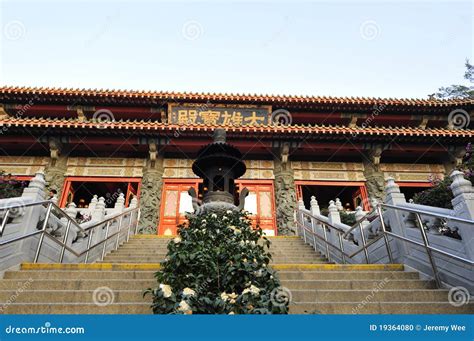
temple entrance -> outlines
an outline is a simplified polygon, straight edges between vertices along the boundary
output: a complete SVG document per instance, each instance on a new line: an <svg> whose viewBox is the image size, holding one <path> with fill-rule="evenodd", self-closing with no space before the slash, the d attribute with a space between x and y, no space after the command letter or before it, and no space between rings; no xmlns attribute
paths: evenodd
<svg viewBox="0 0 474 341"><path fill-rule="evenodd" d="M59 202L59 207L66 207L69 203L74 202L79 208L88 206L95 194L98 197L104 197L106 208L110 208L114 207L116 200L122 192L125 198L125 207L128 207L131 199L135 196L139 198L141 179L139 178L114 178L92 177L68 177L65 181L62 192L61 198Z"/></svg>
<svg viewBox="0 0 474 341"><path fill-rule="evenodd" d="M202 185L202 180L198 179L165 179L163 188L161 205L160 210L160 220L158 230L158 235L177 235L177 225L186 221L185 213L194 211L192 205L192 198L188 195L188 190L192 185L198 192L198 187ZM273 181L259 180L237 180L235 183L238 192L246 186L249 190L249 194L246 200L244 209L250 212L253 225L259 224L267 235L276 235L275 208L273 186Z"/></svg>
<svg viewBox="0 0 474 341"><path fill-rule="evenodd" d="M189 187L194 187L197 192L199 184L203 181L196 179L169 179L164 181L160 213L160 221L158 229L158 235L177 235L177 225L184 223L186 221L185 212L194 212L192 204L192 199L188 192Z"/></svg>
<svg viewBox="0 0 474 341"><path fill-rule="evenodd" d="M315 196L322 211L328 208L330 201L339 198L345 210L354 211L357 206L361 206L365 210L369 210L370 208L367 191L363 182L346 182L324 181L295 181L297 189L297 199L304 199L305 207L309 208L310 204L311 196Z"/></svg>
<svg viewBox="0 0 474 341"><path fill-rule="evenodd" d="M273 185L273 181L267 181L263 180L259 181L253 180L237 180L236 185L239 192L245 187L249 189L249 194L246 199L244 209L251 213L252 225L256 227L257 223L262 229L266 235L272 236L277 234L275 214L275 205Z"/></svg>

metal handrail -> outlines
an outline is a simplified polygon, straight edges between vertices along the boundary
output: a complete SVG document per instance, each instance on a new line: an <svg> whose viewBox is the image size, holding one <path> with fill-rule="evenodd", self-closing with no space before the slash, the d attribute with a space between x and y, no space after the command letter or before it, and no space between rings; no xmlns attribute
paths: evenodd
<svg viewBox="0 0 474 341"><path fill-rule="evenodd" d="M308 212L300 211L301 221L297 219L296 223L302 229L303 237L306 243L306 232L313 236L314 248L316 249L315 237L324 242L328 261L330 257L329 247L333 248L340 252L343 264L346 262L346 257L351 259L361 252L365 253L366 262L369 263L369 255L368 251L369 247L378 241L383 237L390 263L393 263L393 257L388 238L389 236L425 248L433 273L434 278L438 286L441 287L441 280L439 277L438 270L432 252L438 253L447 257L453 259L466 263L470 265L474 265L474 261L462 257L431 246L423 226L421 215L427 215L435 217L453 220L465 223L474 224L474 221L442 214L421 210L387 204L379 203L376 208L357 221L351 228L345 231ZM387 230L384 222L382 209L383 207L398 210L407 211L415 214L423 241L423 243L410 239ZM376 212L381 224L382 233L367 244L362 226L362 222L372 216ZM342 240L358 226L361 232L362 247L351 254L344 251ZM328 240L326 232L326 227L333 229L337 233L339 241L339 246L335 245ZM314 227L313 220L318 221L323 227L324 237L321 236L314 232ZM311 222L311 229L306 226L304 218L305 216L310 218Z"/></svg>
<svg viewBox="0 0 474 341"><path fill-rule="evenodd" d="M2 236L5 229L9 214L12 209L19 208L23 208L47 204L46 213L41 230L36 231L0 242L0 246L6 245L32 237L40 234L40 237L34 259L34 264L38 261L45 236L57 244L61 246L59 262L62 263L66 249L78 258L86 254L85 263L88 263L88 256L90 251L98 246L103 244L103 249L101 255L102 261L104 257L107 243L106 242L117 236L116 242L114 244L114 249L118 249L121 232L125 229L128 230L126 238L127 242L132 226L132 214L137 211L134 233L136 234L140 217L140 210L138 207L129 209L118 214L114 214L110 217L85 228L83 228L72 218L58 206L49 200L20 204L8 205L0 208L0 211L5 211L0 229L0 237ZM53 208L59 210L62 216L67 219L65 235L61 241L47 231L48 222ZM75 226L78 230L88 235L88 242L87 247L83 252L78 252L67 245L67 241L71 225ZM91 246L92 240L93 229L104 226L106 223L106 237ZM112 234L108 233L109 228L112 221L118 219L120 221L116 232ZM125 228L122 227L123 217L130 214L130 220L128 226Z"/></svg>

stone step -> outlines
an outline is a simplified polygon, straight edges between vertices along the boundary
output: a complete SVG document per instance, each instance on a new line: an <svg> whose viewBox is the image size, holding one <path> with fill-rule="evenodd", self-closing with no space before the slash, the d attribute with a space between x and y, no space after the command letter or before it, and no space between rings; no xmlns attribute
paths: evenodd
<svg viewBox="0 0 474 341"><path fill-rule="evenodd" d="M150 303L145 303L141 301L139 302L119 303L115 303L103 306L99 306L93 303L79 303L73 304L53 303L43 304L13 303L5 306L3 312L9 314L152 314L152 311L150 307Z"/></svg>
<svg viewBox="0 0 474 341"><path fill-rule="evenodd" d="M141 263L148 264L160 263L164 261L166 259L163 257L120 257L106 256L103 261L97 261L97 263L133 263L137 264Z"/></svg>
<svg viewBox="0 0 474 341"><path fill-rule="evenodd" d="M44 271L40 270L22 270L20 271L6 271L4 277L6 279L14 279L23 280L23 283L31 278L33 281L38 280L58 280L62 279L69 280L77 280L82 279L91 280L108 279L112 280L116 279L125 280L136 279L141 280L145 280L153 279L156 271L147 271L139 270L135 271L125 270L100 271L92 270L85 270L81 271L77 270L57 270L53 271L49 270Z"/></svg>
<svg viewBox="0 0 474 341"><path fill-rule="evenodd" d="M468 304L458 307L452 305L444 302L370 302L363 305L360 300L356 302L335 302L316 302L318 303L308 302L295 304L291 304L289 310L290 314L472 314L474 311L474 304Z"/></svg>
<svg viewBox="0 0 474 341"><path fill-rule="evenodd" d="M360 302L346 303L318 302L317 304L313 303L290 304L290 314L352 314L356 313L367 314L472 314L474 310L474 304L469 304L458 307L454 307L448 303L432 302L418 302L414 303L408 302L398 302L368 303L359 309L357 308ZM153 314L149 303L137 302L132 303L115 303L105 306L101 306L91 303L78 303L65 305L61 303L45 304L13 303L3 308L4 312L10 314Z"/></svg>
<svg viewBox="0 0 474 341"><path fill-rule="evenodd" d="M105 256L114 256L118 255L126 257L127 256L140 256L144 257L151 256L161 256L165 257L168 253L165 251L160 251L152 250L148 251L138 250L134 251L122 249L118 249L120 250L110 252ZM286 253L278 251L271 252L273 257L292 257L313 258L315 257L320 258L323 256L319 253L313 252L304 252L294 251Z"/></svg>
<svg viewBox="0 0 474 341"><path fill-rule="evenodd" d="M397 279L419 279L419 274L416 272L392 271L394 272L382 271L278 271L278 276L282 281L287 280L372 280Z"/></svg>
<svg viewBox="0 0 474 341"><path fill-rule="evenodd" d="M101 270L87 269L82 271L78 270L32 270L10 271L5 272L4 279L21 279L26 280L31 279L92 279L147 279L152 278L156 270ZM394 272L380 271L362 271L358 272L348 271L279 271L278 276L282 281L295 280L383 280L387 277L387 280L415 280L420 278L418 272L408 272L398 271Z"/></svg>
<svg viewBox="0 0 474 341"><path fill-rule="evenodd" d="M72 274L66 275L65 278L51 279L47 279L40 277L30 281L22 279L5 279L0 282L0 290L16 289L24 287L30 290L79 290L94 289L105 286L115 290L130 290L140 288L156 287L156 281L151 273L141 279L129 278L123 276L117 279L111 279L108 277L96 277L84 279L78 279ZM382 289L436 289L435 281L409 280L391 280L382 284L383 282L375 280L292 280L282 280L282 286L286 287L291 290L306 289L321 289L346 290L353 289L360 290L377 288Z"/></svg>
<svg viewBox="0 0 474 341"><path fill-rule="evenodd" d="M295 259L289 258L277 259L272 259L269 264L299 264L303 263L308 264L328 264L327 260L322 258L320 259L304 259L304 261L300 259Z"/></svg>
<svg viewBox="0 0 474 341"><path fill-rule="evenodd" d="M401 289L379 290L380 291L370 290L301 290L297 290L291 290L292 298L294 303L303 302L361 302L365 300L369 300L373 302L422 302L426 301L433 302L448 302L448 290L435 290L409 289L405 290Z"/></svg>
<svg viewBox="0 0 474 341"><path fill-rule="evenodd" d="M160 263L164 261L165 257L153 256L154 257L131 256L123 256L119 255L115 256L110 255L105 257L103 261L97 261L97 263ZM273 257L270 263L287 264L322 264L327 263L327 259L323 258L313 257L315 258L285 257Z"/></svg>
<svg viewBox="0 0 474 341"><path fill-rule="evenodd" d="M32 290L26 289L19 294L14 290L0 290L0 305L15 296L15 303L61 303L65 304L76 303L95 303L93 299L100 300L100 295L107 295L114 302L118 303L143 302L151 304L151 296L143 298L143 293L146 288L138 290L103 290L99 286L98 291L92 290Z"/></svg>
<svg viewBox="0 0 474 341"><path fill-rule="evenodd" d="M338 290L347 290L351 289L358 290L377 289L381 290L390 289L436 289L436 283L432 281L415 280L407 279L402 280L396 279L392 279L387 281L375 280L349 280L338 279L334 280L281 280L281 285L291 290L314 289L329 290L327 289Z"/></svg>
<svg viewBox="0 0 474 341"><path fill-rule="evenodd" d="M16 290L19 288L25 288L29 290L94 290L100 287L107 287L113 290L135 290L139 288L144 289L157 286L157 282L151 274L148 279L132 279L128 278L112 279L108 278L100 279L81 279L81 280L70 278L72 279L35 279L32 281L28 281L16 279L7 279L0 281L0 292L3 290Z"/></svg>

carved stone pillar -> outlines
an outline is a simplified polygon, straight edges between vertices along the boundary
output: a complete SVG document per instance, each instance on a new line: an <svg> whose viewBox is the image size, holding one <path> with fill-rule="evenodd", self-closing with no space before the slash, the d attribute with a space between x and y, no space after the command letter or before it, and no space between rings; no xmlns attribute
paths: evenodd
<svg viewBox="0 0 474 341"><path fill-rule="evenodd" d="M67 168L67 156L60 156L55 159L53 164L53 158L50 162L45 168L44 172L46 183L47 181L48 190L54 189L58 192L57 197L61 199L61 191L63 187L66 172Z"/></svg>
<svg viewBox="0 0 474 341"><path fill-rule="evenodd" d="M279 235L292 235L296 234L296 228L294 220L294 212L297 207L296 192L293 171L288 163L284 163L279 159L275 159L275 168L274 172L275 176L275 192L276 214L276 220Z"/></svg>
<svg viewBox="0 0 474 341"><path fill-rule="evenodd" d="M163 182L162 177L164 169L163 166L163 156L158 154L153 161L149 160L143 171L143 176L140 194L140 204L141 214L139 224L139 233L144 234L156 234L159 218Z"/></svg>
<svg viewBox="0 0 474 341"><path fill-rule="evenodd" d="M384 196L384 187L385 183L384 176L383 172L380 171L378 166L371 162L364 160L364 175L366 179L366 185L368 193L369 198L374 198L380 200L382 200Z"/></svg>

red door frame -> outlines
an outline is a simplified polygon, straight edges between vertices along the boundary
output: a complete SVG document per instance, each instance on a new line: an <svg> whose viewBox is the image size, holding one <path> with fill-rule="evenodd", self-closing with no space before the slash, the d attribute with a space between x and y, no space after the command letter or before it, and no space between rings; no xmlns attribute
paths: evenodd
<svg viewBox="0 0 474 341"><path fill-rule="evenodd" d="M196 186L196 192L198 192L198 185L203 182L202 179L192 178L185 178L181 179L175 178L171 178L167 179L163 179L163 185L161 197L162 199L160 205L160 217L157 228L157 235L163 235L165 231L161 231L166 227L165 220L164 211L166 203L166 191L168 187L167 185L188 185L188 188L192 186ZM178 200L176 208L176 225L183 221L185 219L180 214L178 217L179 211L179 195L177 199Z"/></svg>
<svg viewBox="0 0 474 341"><path fill-rule="evenodd" d="M94 177L74 176L70 176L65 179L62 189L61 194L61 198L59 202L59 207L63 208L66 204L68 194L71 189L72 182L82 181L85 182L113 182L130 183L137 183L137 200L140 196L141 184L142 178L128 177ZM125 193L126 197L128 197L128 193Z"/></svg>
<svg viewBox="0 0 474 341"><path fill-rule="evenodd" d="M365 184L365 182L361 181L327 181L317 180L313 181L299 180L295 180L297 199L298 200L302 199L302 186L306 185L315 186L336 186L355 187L359 187L360 192L364 206L363 209L365 210L369 210L369 202L368 193Z"/></svg>
<svg viewBox="0 0 474 341"><path fill-rule="evenodd" d="M244 180L236 180L234 184L239 185L239 190L240 190L247 185L250 187L261 185L271 186L271 192L270 197L271 201L272 223L271 222L275 237L277 235L276 220L275 198L274 191L274 180L261 180L257 179L253 180ZM260 199L258 194L257 196L257 211L260 207ZM256 220L259 221L259 217L256 217Z"/></svg>
<svg viewBox="0 0 474 341"><path fill-rule="evenodd" d="M403 182L396 182L396 184L400 187L431 187L434 185L430 182L405 182L401 181Z"/></svg>

